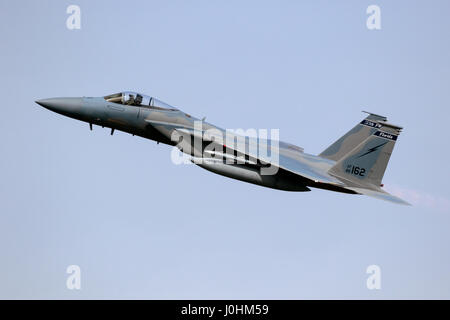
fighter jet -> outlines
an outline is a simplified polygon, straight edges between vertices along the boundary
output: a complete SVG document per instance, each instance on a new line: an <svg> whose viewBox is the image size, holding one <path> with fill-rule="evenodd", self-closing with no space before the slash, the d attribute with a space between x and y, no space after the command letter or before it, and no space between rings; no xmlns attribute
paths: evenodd
<svg viewBox="0 0 450 320"><path fill-rule="evenodd" d="M318 155L309 154L296 145L268 138L250 137L230 133L201 119L196 118L158 99L135 92L126 91L101 97L68 97L37 100L36 103L54 112L89 123L90 129L95 125L111 129L111 135L118 130L176 147L195 164L217 174L262 186L287 191L310 191L310 187L350 194L360 194L401 204L409 203L384 191L382 181L390 157L402 127L388 123L386 117L367 112L367 117Z"/></svg>

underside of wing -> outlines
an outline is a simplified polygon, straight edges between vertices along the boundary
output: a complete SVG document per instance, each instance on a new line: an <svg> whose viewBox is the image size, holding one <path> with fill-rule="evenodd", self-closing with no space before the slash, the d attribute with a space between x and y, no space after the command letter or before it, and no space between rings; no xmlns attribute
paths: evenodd
<svg viewBox="0 0 450 320"><path fill-rule="evenodd" d="M222 158L230 159L230 157L242 161L246 164L259 166L267 170L260 171L267 175L276 174L278 169L297 175L313 183L330 184L340 186L344 185L342 181L328 174L327 171L330 167L330 162L326 159L321 160L316 157L304 153L302 148L293 149L290 144L274 146L271 141L262 139L254 139L237 135L232 138L234 143L228 144L223 137L222 133L215 135L210 132L185 128L177 128L176 131L184 135L188 135L203 141L213 142L219 147L217 151L214 147L209 150L202 150L202 153L212 156L216 155Z"/></svg>
<svg viewBox="0 0 450 320"><path fill-rule="evenodd" d="M235 178L240 175L241 180L263 185L262 179L270 179L270 175L278 174L278 170L283 175L296 176L303 191L309 190L306 186L310 186L342 192L361 194L387 201L395 202L399 204L410 205L405 201L388 193L378 187L360 180L349 179L328 173L336 162L303 153L301 148L295 149L284 143L275 146L268 140L258 139L254 140L241 136L232 136L233 144L224 138L224 132L220 131L202 130L161 122L155 122L151 124L165 130L166 134L174 131L178 134L190 138L189 145L194 144L193 140L202 141L199 156L191 155L196 159L195 163L208 170L227 176ZM272 171L268 173L266 178L262 177L262 168L272 167ZM259 152L261 145L269 150L268 154ZM204 142L208 143L210 147L205 147Z"/></svg>

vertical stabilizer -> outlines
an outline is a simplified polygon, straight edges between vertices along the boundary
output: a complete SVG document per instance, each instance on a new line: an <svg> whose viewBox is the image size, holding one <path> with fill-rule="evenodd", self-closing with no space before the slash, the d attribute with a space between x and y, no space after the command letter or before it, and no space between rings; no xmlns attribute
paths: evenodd
<svg viewBox="0 0 450 320"><path fill-rule="evenodd" d="M340 160L340 159L383 126L381 124L388 120L386 117L363 111L369 114L366 118L359 123L343 136L336 141L321 153L318 155L321 157L336 161Z"/></svg>
<svg viewBox="0 0 450 320"><path fill-rule="evenodd" d="M339 160L329 171L329 173L355 183L356 185L367 186L371 185L378 188L381 184L382 179L395 144L399 134L402 128L388 123L383 123L383 126L375 132L346 155Z"/></svg>

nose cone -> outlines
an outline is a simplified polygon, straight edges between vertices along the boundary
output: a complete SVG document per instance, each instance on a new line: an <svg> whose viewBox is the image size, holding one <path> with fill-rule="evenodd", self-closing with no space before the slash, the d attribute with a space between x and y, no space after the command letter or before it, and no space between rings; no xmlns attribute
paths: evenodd
<svg viewBox="0 0 450 320"><path fill-rule="evenodd" d="M48 109L61 114L71 116L75 116L80 113L83 103L83 98L75 97L65 97L63 98L55 98L43 99L35 101L38 104Z"/></svg>

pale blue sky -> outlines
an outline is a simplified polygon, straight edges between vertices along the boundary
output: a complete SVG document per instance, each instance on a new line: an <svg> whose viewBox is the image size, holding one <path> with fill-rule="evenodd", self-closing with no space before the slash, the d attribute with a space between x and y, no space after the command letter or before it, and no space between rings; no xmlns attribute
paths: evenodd
<svg viewBox="0 0 450 320"><path fill-rule="evenodd" d="M311 298L450 298L450 177L447 160L450 156L448 125L450 98L450 28L449 1L9 1L0 1L2 115L0 119L1 148L0 219L0 298L205 298L288 299ZM363 118L362 109L384 115L405 128L395 148L384 179L384 185L415 205L406 207L361 196L353 196L317 190L307 193L291 193L268 189L221 177L194 166L175 166L170 160L170 147L120 132L111 137L108 130L97 127L90 133L87 124L58 115L36 105L33 100L57 96L99 96L124 90L136 90L155 97L224 128L280 128L280 139L304 147L307 153L317 154ZM372 3L381 6L382 30L370 32L366 27L366 7ZM366 266L378 264L382 272L382 290L372 292L366 288ZM82 267L81 291L67 290L65 268L73 263ZM81 6L81 30L66 29L66 7L72 3Z"/></svg>

